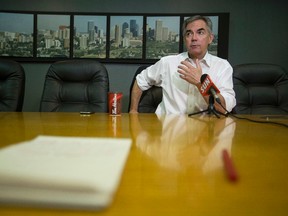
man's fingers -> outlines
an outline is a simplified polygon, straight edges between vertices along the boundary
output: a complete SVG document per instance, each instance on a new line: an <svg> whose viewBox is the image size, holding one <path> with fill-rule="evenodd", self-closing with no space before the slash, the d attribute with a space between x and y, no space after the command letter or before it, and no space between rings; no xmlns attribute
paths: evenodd
<svg viewBox="0 0 288 216"><path fill-rule="evenodd" d="M201 66L199 62L199 59L196 59L196 68L202 69L201 68Z"/></svg>

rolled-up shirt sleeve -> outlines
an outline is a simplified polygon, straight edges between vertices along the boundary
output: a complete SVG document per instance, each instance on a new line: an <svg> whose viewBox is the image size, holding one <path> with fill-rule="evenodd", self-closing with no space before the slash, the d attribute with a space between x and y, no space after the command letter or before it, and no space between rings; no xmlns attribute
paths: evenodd
<svg viewBox="0 0 288 216"><path fill-rule="evenodd" d="M161 86L163 73L164 69L163 67L162 60L159 60L158 62L153 65L149 66L136 76L136 80L139 87L142 91L144 91L152 87L153 86Z"/></svg>

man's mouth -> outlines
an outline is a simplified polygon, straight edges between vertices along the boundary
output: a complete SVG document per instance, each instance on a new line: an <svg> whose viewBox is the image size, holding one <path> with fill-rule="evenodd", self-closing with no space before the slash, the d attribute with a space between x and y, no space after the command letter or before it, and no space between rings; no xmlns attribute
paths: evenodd
<svg viewBox="0 0 288 216"><path fill-rule="evenodd" d="M196 44L193 44L189 47L194 48L196 48L200 46Z"/></svg>

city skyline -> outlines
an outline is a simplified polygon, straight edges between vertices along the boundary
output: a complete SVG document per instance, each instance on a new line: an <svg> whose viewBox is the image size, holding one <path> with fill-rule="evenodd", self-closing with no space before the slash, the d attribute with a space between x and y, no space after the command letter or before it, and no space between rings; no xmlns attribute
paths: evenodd
<svg viewBox="0 0 288 216"><path fill-rule="evenodd" d="M79 15L75 15L74 18L74 27L75 27L77 32L87 32L87 25L86 25L88 21L93 21L95 26L96 26L100 29L104 29L103 30L106 35L107 21L107 17L105 16L97 16Z"/></svg>
<svg viewBox="0 0 288 216"><path fill-rule="evenodd" d="M110 45L109 54L110 58L141 58L143 51L143 38L142 34L143 30L143 16L111 16L110 35Z"/></svg>
<svg viewBox="0 0 288 216"><path fill-rule="evenodd" d="M33 33L33 14L23 14L2 12L0 15L0 31L16 32L30 34L28 33ZM58 29L60 23L70 25L70 19L69 15L50 15L40 14L38 18L38 29L48 29L53 30ZM78 15L74 15L74 25L78 30L76 31L82 32L86 32L85 27L81 24L85 21L92 20L100 28L106 31L107 25L106 16ZM179 26L180 20L179 16L147 16L147 24L155 29L155 20L162 20L166 27L176 32L179 31ZM126 22L131 19L135 19L137 23L143 23L143 16L111 16L111 27L117 25L117 24ZM218 28L219 16L209 16L213 24L213 33L218 35ZM9 24L13 21L13 25ZM140 26L143 28L143 25Z"/></svg>
<svg viewBox="0 0 288 216"><path fill-rule="evenodd" d="M37 38L33 38L34 14L0 13L0 47L1 55L9 55L13 56L13 51L20 57L23 50L23 56L34 56L32 46L34 40L37 40L37 53L36 57L47 57L64 56L68 57L71 50L70 43L72 34L74 39L72 48L74 51L73 57L83 57L106 58L106 46L109 46L109 58L142 58L143 49L146 49L146 56L143 58L154 59L167 55L179 52L179 44L181 31L180 26L180 22L181 16L147 16L145 31L146 31L146 46L143 48L143 26L145 16L132 15L123 16L125 15L110 16L110 26L107 26L108 16L104 15L72 15L73 20L74 26L72 27L70 21L71 15L63 14L36 14L37 24ZM218 36L218 28L219 16L210 16L213 24L213 33ZM217 40L213 50L217 55ZM109 41L107 43L107 33L108 29L110 33ZM184 20L189 17L183 17Z"/></svg>
<svg viewBox="0 0 288 216"><path fill-rule="evenodd" d="M155 29L156 27L156 21L160 20L161 21L164 23L163 27L167 27L170 31L177 32L179 32L180 21L180 17L172 16L174 17L157 16L148 16L147 19L147 25L152 28Z"/></svg>
<svg viewBox="0 0 288 216"><path fill-rule="evenodd" d="M129 24L130 22L130 20L136 20L136 23L139 24L140 24L139 29L141 28L142 30L143 26L143 16L111 16L111 23L110 27L112 27L116 25L121 25L121 27L123 23L126 22Z"/></svg>
<svg viewBox="0 0 288 216"><path fill-rule="evenodd" d="M73 55L74 57L87 58L106 58L106 36L107 16L74 16L74 26Z"/></svg>

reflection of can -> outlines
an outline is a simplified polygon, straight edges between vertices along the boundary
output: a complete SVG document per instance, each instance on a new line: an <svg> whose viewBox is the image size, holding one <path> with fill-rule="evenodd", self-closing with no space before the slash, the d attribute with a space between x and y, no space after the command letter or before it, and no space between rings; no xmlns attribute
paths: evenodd
<svg viewBox="0 0 288 216"><path fill-rule="evenodd" d="M110 135L112 135L114 137L121 137L121 132L122 134L121 128L122 130L121 125L121 116L114 115L110 115L109 118L109 127Z"/></svg>
<svg viewBox="0 0 288 216"><path fill-rule="evenodd" d="M108 95L109 111L110 114L113 115L119 115L121 114L122 102L122 98L123 94L120 92L109 92Z"/></svg>

